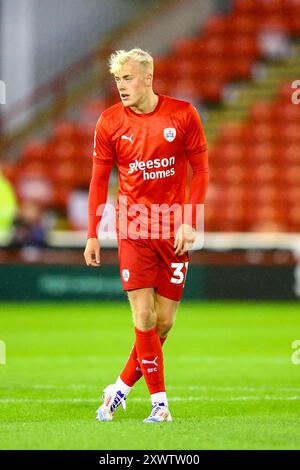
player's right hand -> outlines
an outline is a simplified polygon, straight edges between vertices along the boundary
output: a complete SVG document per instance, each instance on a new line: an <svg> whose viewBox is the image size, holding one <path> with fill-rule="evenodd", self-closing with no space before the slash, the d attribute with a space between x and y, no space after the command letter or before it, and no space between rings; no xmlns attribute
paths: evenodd
<svg viewBox="0 0 300 470"><path fill-rule="evenodd" d="M99 267L100 265L100 246L99 242L97 238L90 238L87 240L86 247L84 252L84 256L87 266L95 267Z"/></svg>

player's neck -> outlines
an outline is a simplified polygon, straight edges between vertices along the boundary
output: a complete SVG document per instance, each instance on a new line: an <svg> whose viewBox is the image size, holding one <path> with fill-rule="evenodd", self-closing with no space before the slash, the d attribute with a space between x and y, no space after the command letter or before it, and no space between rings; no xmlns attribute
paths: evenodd
<svg viewBox="0 0 300 470"><path fill-rule="evenodd" d="M156 107L158 103L159 98L160 97L153 92L150 95L145 97L143 101L134 106L129 107L136 113L141 114L143 114L150 113L155 110Z"/></svg>

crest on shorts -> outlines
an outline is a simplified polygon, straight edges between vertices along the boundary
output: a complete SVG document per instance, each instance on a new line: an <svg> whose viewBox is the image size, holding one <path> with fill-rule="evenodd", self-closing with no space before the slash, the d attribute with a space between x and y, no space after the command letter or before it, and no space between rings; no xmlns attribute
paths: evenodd
<svg viewBox="0 0 300 470"><path fill-rule="evenodd" d="M175 139L176 135L176 129L174 128L165 128L164 131L164 135L165 139L169 142L171 142Z"/></svg>
<svg viewBox="0 0 300 470"><path fill-rule="evenodd" d="M122 272L122 276L125 282L127 282L129 280L130 274L129 270L127 269L123 269Z"/></svg>

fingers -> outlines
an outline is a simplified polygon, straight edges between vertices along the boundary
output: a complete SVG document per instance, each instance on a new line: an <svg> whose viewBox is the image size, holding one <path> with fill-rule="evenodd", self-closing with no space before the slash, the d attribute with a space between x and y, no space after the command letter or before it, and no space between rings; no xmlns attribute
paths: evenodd
<svg viewBox="0 0 300 470"><path fill-rule="evenodd" d="M183 238L182 240L181 230L178 230L175 237L174 246L175 255L179 253L179 252L182 248Z"/></svg>
<svg viewBox="0 0 300 470"><path fill-rule="evenodd" d="M84 255L87 267L88 266L95 267L99 267L100 265L100 251L98 250L94 250L92 251L88 251L84 253Z"/></svg>
<svg viewBox="0 0 300 470"><path fill-rule="evenodd" d="M190 247L193 241L189 234L185 231L183 226L181 226L177 232L175 237L174 246L175 252L174 250L175 255L182 256Z"/></svg>
<svg viewBox="0 0 300 470"><path fill-rule="evenodd" d="M185 239L181 239L180 241L181 243L177 245L179 246L175 252L176 255L181 256L190 249L191 246L193 242L189 241Z"/></svg>
<svg viewBox="0 0 300 470"><path fill-rule="evenodd" d="M184 241L182 230L182 227L180 227L177 232L175 236L174 247L175 254L177 254L182 250L182 246Z"/></svg>
<svg viewBox="0 0 300 470"><path fill-rule="evenodd" d="M184 244L184 239L180 238L182 239L178 239L176 244L175 251L175 255L180 255L180 254L182 251Z"/></svg>
<svg viewBox="0 0 300 470"><path fill-rule="evenodd" d="M98 265L100 265L100 251L99 249L95 249L95 253L94 254L97 266Z"/></svg>
<svg viewBox="0 0 300 470"><path fill-rule="evenodd" d="M174 245L174 250L176 250L178 245L179 239L179 232L177 232L175 236Z"/></svg>

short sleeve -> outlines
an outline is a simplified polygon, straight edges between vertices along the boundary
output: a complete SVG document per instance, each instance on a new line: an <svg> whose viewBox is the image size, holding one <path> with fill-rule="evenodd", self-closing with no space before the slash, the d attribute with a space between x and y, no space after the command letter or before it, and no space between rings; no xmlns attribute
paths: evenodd
<svg viewBox="0 0 300 470"><path fill-rule="evenodd" d="M104 117L101 115L97 123L94 136L94 142L93 157L97 163L102 164L112 164L114 160L114 148L112 142L107 124Z"/></svg>
<svg viewBox="0 0 300 470"><path fill-rule="evenodd" d="M202 152L206 150L207 146L203 128L198 112L192 104L190 104L187 113L185 123L185 148L187 156L191 156Z"/></svg>

